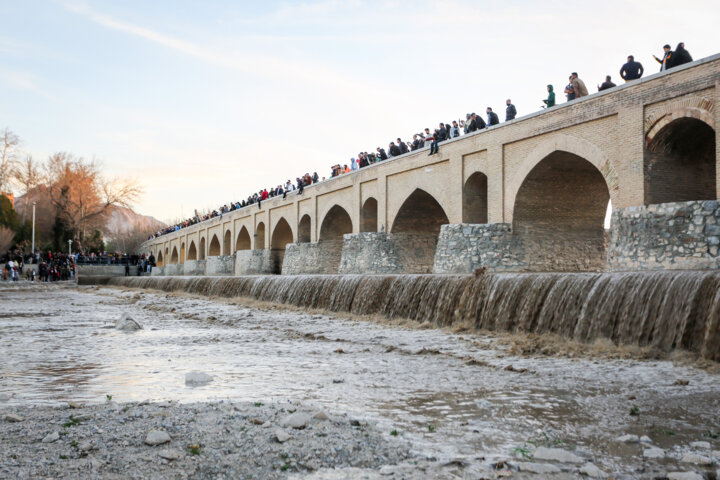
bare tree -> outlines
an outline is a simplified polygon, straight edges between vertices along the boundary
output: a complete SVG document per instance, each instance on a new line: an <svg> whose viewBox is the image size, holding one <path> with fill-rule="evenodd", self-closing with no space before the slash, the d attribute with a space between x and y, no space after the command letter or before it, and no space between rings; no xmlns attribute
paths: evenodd
<svg viewBox="0 0 720 480"><path fill-rule="evenodd" d="M0 134L0 162L0 191L5 191L9 189L13 174L17 166L17 152L20 141L19 137L6 127Z"/></svg>
<svg viewBox="0 0 720 480"><path fill-rule="evenodd" d="M34 190L43 182L42 174L37 163L33 159L32 155L27 154L24 158L18 165L13 172L13 176L17 184L22 187L25 197L23 205L22 218L22 223L26 220L28 208L32 203Z"/></svg>

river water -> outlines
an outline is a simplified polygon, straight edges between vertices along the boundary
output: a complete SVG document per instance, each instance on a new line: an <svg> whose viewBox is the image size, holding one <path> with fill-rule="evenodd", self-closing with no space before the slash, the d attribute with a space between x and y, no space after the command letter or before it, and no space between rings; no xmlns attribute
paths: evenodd
<svg viewBox="0 0 720 480"><path fill-rule="evenodd" d="M668 361L654 361L512 356L498 336L403 327L313 313L241 305L231 301L124 289L37 285L12 288L0 287L0 407L77 402L103 402L108 394L118 402L148 400L207 401L225 399L249 401L298 401L367 420L385 432L395 431L412 443L415 452L444 461L461 458L470 463L524 456L538 445L571 449L592 460L605 471L629 474L656 469L674 469L691 442L708 441L714 450L720 450L720 376L709 371ZM649 435L654 445L667 451L666 459L644 460L641 445L615 441L622 434ZM199 370L214 375L212 383L196 387L185 386L184 374ZM126 313L145 327L134 333L108 327Z"/></svg>

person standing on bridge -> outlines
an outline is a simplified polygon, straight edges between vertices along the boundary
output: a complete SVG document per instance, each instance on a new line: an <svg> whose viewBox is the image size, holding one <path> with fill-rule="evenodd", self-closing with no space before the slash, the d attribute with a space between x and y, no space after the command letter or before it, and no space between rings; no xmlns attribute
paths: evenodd
<svg viewBox="0 0 720 480"><path fill-rule="evenodd" d="M676 67L693 61L692 57L689 52L685 48L684 42L680 42L677 46L673 56L670 61L670 65L668 68Z"/></svg>
<svg viewBox="0 0 720 480"><path fill-rule="evenodd" d="M673 56L674 52L672 52L671 47L668 43L663 47L664 55L662 59L659 58L653 54L653 58L660 64L660 72L665 71L670 65L671 59Z"/></svg>
<svg viewBox="0 0 720 480"><path fill-rule="evenodd" d="M572 83L575 95L575 98L580 98L588 95L589 94L586 86L582 80L578 76L577 72L573 72L571 75Z"/></svg>
<svg viewBox="0 0 720 480"><path fill-rule="evenodd" d="M488 127L499 124L499 119L498 115L494 112L493 112L491 107L487 107L486 112L488 116L488 120L487 123L486 128L490 128Z"/></svg>
<svg viewBox="0 0 720 480"><path fill-rule="evenodd" d="M641 63L634 60L634 56L631 55L627 57L627 62L622 66L620 70L620 74L621 78L627 82L641 78L644 72L644 69Z"/></svg>
<svg viewBox="0 0 720 480"><path fill-rule="evenodd" d="M552 85L547 85L547 89L548 95L547 99L544 99L543 102L545 104L543 108L550 108L554 106L555 106L555 96L554 89Z"/></svg>
<svg viewBox="0 0 720 480"><path fill-rule="evenodd" d="M616 83L615 85L611 80L611 76L609 74L601 85L598 85L598 91L601 91L615 87L616 87Z"/></svg>
<svg viewBox="0 0 720 480"><path fill-rule="evenodd" d="M573 79L572 75L570 75L569 80L570 83L565 87L564 92L566 96L566 98L568 102L575 99L577 97L576 96L573 84Z"/></svg>
<svg viewBox="0 0 720 480"><path fill-rule="evenodd" d="M505 122L515 119L517 112L516 107L512 104L511 99L507 99L506 102L506 117Z"/></svg>

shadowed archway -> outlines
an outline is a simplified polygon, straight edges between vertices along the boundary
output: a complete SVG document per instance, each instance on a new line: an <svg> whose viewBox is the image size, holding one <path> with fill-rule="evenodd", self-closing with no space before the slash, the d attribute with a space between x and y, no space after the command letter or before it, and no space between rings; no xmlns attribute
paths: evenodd
<svg viewBox="0 0 720 480"><path fill-rule="evenodd" d="M217 236L213 234L209 247L208 254L208 256L220 256L221 254L221 250L220 243Z"/></svg>
<svg viewBox="0 0 720 480"><path fill-rule="evenodd" d="M187 260L189 261L193 261L197 260L197 250L195 245L194 240L190 242L190 245L188 249Z"/></svg>
<svg viewBox="0 0 720 480"><path fill-rule="evenodd" d="M375 198L370 197L365 202L362 208L361 216L360 229L361 232L377 232L378 229L377 224L377 214L378 204Z"/></svg>
<svg viewBox="0 0 720 480"><path fill-rule="evenodd" d="M331 241L342 241L344 234L352 233L353 230L351 217L345 209L337 205L334 205L325 216L321 225L319 239L320 242Z"/></svg>
<svg viewBox="0 0 720 480"><path fill-rule="evenodd" d="M271 237L271 268L274 273L280 274L281 272L285 253L286 245L293 242L293 234L290 226L284 218L281 218L276 225Z"/></svg>
<svg viewBox="0 0 720 480"><path fill-rule="evenodd" d="M186 259L186 250L184 241L181 245L180 252L180 263L183 265Z"/></svg>
<svg viewBox="0 0 720 480"><path fill-rule="evenodd" d="M169 263L172 264L177 264L179 260L179 256L178 254L177 247L173 246L172 252L171 254Z"/></svg>
<svg viewBox="0 0 720 480"><path fill-rule="evenodd" d="M404 202L400 208L393 222L391 233L422 234L427 234L436 236L439 234L441 225L450 223L443 209L433 196L420 189L416 189Z"/></svg>
<svg viewBox="0 0 720 480"><path fill-rule="evenodd" d="M488 222L488 178L483 172L474 172L465 183L463 190L462 219L463 223L478 224L484 224Z"/></svg>
<svg viewBox="0 0 720 480"><path fill-rule="evenodd" d="M244 225L240 231L237 237L235 247L235 251L242 250L251 250L251 240L247 229Z"/></svg>
<svg viewBox="0 0 720 480"><path fill-rule="evenodd" d="M256 250L265 249L265 225L262 221L256 226L255 237L255 241L254 246Z"/></svg>
<svg viewBox="0 0 720 480"><path fill-rule="evenodd" d="M231 237L231 233L228 229L225 233L224 237L223 246L223 255L230 255L232 254Z"/></svg>
<svg viewBox="0 0 720 480"><path fill-rule="evenodd" d="M206 256L206 242L205 237L202 237L200 241L199 260L205 260Z"/></svg>
<svg viewBox="0 0 720 480"><path fill-rule="evenodd" d="M309 215L305 214L301 219L298 225L298 236L297 243L307 243L311 241L311 219Z"/></svg>

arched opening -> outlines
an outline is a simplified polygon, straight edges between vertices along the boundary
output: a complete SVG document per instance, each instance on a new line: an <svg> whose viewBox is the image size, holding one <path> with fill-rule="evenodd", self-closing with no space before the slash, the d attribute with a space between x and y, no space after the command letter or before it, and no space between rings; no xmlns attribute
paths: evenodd
<svg viewBox="0 0 720 480"><path fill-rule="evenodd" d="M199 260L205 260L206 256L206 241L204 237L200 239L200 243Z"/></svg>
<svg viewBox="0 0 720 480"><path fill-rule="evenodd" d="M180 263L183 264L184 264L186 257L186 253L185 244L184 241L181 245L180 252Z"/></svg>
<svg viewBox="0 0 720 480"><path fill-rule="evenodd" d="M659 130L653 137L647 140L644 155L645 185L645 203L650 204L699 200L713 200L717 198L716 181L716 145L714 128L702 121L691 117L684 117L672 121Z"/></svg>
<svg viewBox="0 0 720 480"><path fill-rule="evenodd" d="M156 266L161 267L162 267L164 263L163 260L163 256L162 251L158 251L158 254L156 260Z"/></svg>
<svg viewBox="0 0 720 480"><path fill-rule="evenodd" d="M289 243L293 243L293 234L290 226L284 218L281 218L276 225L271 237L271 266L273 273L281 273L284 257L286 245Z"/></svg>
<svg viewBox="0 0 720 480"><path fill-rule="evenodd" d="M517 193L513 214L513 232L516 251L524 255L527 271L595 271L604 269L606 261L606 246L604 224L610 196L608 187L602 174L593 164L577 155L562 151L555 151L544 158L526 176Z"/></svg>
<svg viewBox="0 0 720 480"><path fill-rule="evenodd" d="M191 241L188 251L187 258L187 260L192 261L198 260L197 259L197 250L194 241Z"/></svg>
<svg viewBox="0 0 720 480"><path fill-rule="evenodd" d="M220 243L216 235L213 234L213 236L210 243L208 252L208 256L217 256L221 255L221 252Z"/></svg>
<svg viewBox="0 0 720 480"><path fill-rule="evenodd" d="M360 229L361 232L377 232L377 200L371 197L366 200L362 208L361 216Z"/></svg>
<svg viewBox="0 0 720 480"><path fill-rule="evenodd" d="M321 225L319 239L320 242L327 241L342 241L344 234L352 233L352 221L349 215L345 209L335 204L328 212L325 216Z"/></svg>
<svg viewBox="0 0 720 480"><path fill-rule="evenodd" d="M255 249L259 250L265 248L265 226L263 222L261 222L256 226L255 239Z"/></svg>
<svg viewBox="0 0 720 480"><path fill-rule="evenodd" d="M475 172L469 177L464 186L463 191L462 218L464 223L477 224L484 224L488 222L488 180L486 175L480 172Z"/></svg>
<svg viewBox="0 0 720 480"><path fill-rule="evenodd" d="M223 254L226 255L230 255L232 254L231 249L231 234L229 230L228 229L225 233L224 237L223 248Z"/></svg>
<svg viewBox="0 0 720 480"><path fill-rule="evenodd" d="M391 232L396 233L421 234L433 234L436 238L439 233L441 225L450 223L443 209L433 196L420 189L416 189L405 201L399 210L394 220Z"/></svg>
<svg viewBox="0 0 720 480"><path fill-rule="evenodd" d="M311 241L311 219L309 215L305 214L301 219L298 226L298 243L307 243Z"/></svg>
<svg viewBox="0 0 720 480"><path fill-rule="evenodd" d="M239 250L251 250L251 240L247 229L244 225L238 234L235 247L236 251Z"/></svg>
<svg viewBox="0 0 720 480"><path fill-rule="evenodd" d="M174 246L171 254L169 263L172 264L177 264L179 260L178 251L177 252L177 247Z"/></svg>

